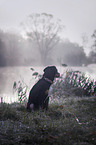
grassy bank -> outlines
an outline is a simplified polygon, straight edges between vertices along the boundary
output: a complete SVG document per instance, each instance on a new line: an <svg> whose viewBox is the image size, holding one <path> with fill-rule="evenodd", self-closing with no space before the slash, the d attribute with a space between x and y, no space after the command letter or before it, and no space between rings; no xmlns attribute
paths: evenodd
<svg viewBox="0 0 96 145"><path fill-rule="evenodd" d="M31 113L26 111L26 103L25 103L19 104L21 103L7 104L1 103L0 106L0 145L6 144L9 145L19 145L17 144L24 145L95 145L96 143L96 97L79 97L73 96L75 97L70 96L72 97L68 97L57 99L55 99L51 102L50 103L49 110L47 111L42 110Z"/></svg>

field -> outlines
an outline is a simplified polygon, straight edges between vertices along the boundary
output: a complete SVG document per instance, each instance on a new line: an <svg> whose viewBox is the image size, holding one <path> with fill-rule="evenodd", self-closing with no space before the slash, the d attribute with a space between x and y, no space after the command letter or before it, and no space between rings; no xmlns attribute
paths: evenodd
<svg viewBox="0 0 96 145"><path fill-rule="evenodd" d="M18 103L10 104L12 105L6 104L0 104L0 143L1 145L5 144L10 145L18 145L16 144L25 145L95 145L96 143L96 97L84 98L86 97L78 98L80 97L69 96L71 97L66 97L62 99L62 98L58 100L58 99L54 100L54 98L51 103L50 101L50 106L48 111L41 110L36 112L31 113L26 111L26 103L22 103L22 104Z"/></svg>
<svg viewBox="0 0 96 145"><path fill-rule="evenodd" d="M37 80L36 76L32 76L32 74L38 70L36 67L34 71L32 71L29 66L29 68L21 68L23 69L15 68L6 68L2 68L0 69L2 77L0 79L2 81L2 86L0 86L1 92L1 96L4 96L4 92L7 96L5 101L4 102L4 97L0 104L0 145L19 145L17 144L24 145L95 145L96 143L96 96L80 96L76 95L66 88L66 85L61 88L58 84L59 84L58 81L54 84L50 99L49 109L48 111L42 110L34 112L30 112L26 111L26 100L25 102L13 102L16 100L12 98L17 97L16 99L18 100L17 94L12 89L14 81L19 82L17 81L21 81L23 85L28 85L27 92L28 93L31 87ZM73 69L81 71L83 70L87 72L86 74L91 76L94 77L95 67L93 72L93 67L85 68L81 67L83 68L75 68ZM66 69L70 69L68 68L61 68L60 66L59 70L62 74L66 74ZM42 68L39 68L39 73L42 74ZM6 85L3 84L6 81ZM6 104L8 103L8 100L10 104Z"/></svg>

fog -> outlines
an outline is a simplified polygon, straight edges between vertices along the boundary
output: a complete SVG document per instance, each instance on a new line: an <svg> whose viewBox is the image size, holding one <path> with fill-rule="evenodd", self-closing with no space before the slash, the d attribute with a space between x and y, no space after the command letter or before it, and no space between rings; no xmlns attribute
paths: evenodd
<svg viewBox="0 0 96 145"><path fill-rule="evenodd" d="M86 64L88 58L85 53L83 47L82 47L75 43L71 43L70 41L64 41L58 42L58 45L57 45L49 51L47 49L42 50L46 53L41 52L35 43L29 39L25 39L21 36L16 34L6 33L5 33L1 31L0 36L3 39L0 39L0 66L31 66L37 65L35 66L46 65L51 65L55 64L57 65L61 65L65 63L68 65L77 66L82 66L82 64Z"/></svg>
<svg viewBox="0 0 96 145"><path fill-rule="evenodd" d="M94 44L94 39L91 37L94 32L96 28L96 19L93 17L96 12L95 6L96 2L95 0L89 1L91 0L66 0L54 1L46 0L46 2L43 0L36 1L30 0L29 1L25 0L0 0L0 30L1 28L0 35L0 66L19 66L42 65L47 65L54 64L59 65L66 64L70 66L78 66L87 65L91 63L96 63L96 59L92 58L95 56L95 52L93 52L92 47ZM34 18L33 16L34 13Z"/></svg>
<svg viewBox="0 0 96 145"><path fill-rule="evenodd" d="M63 23L66 27L63 38L67 38L70 39L71 42L75 42L81 44L82 44L82 34L85 33L88 37L89 41L88 42L88 47L90 44L90 37L96 27L96 19L94 16L96 12L96 0L54 0L34 0L0 0L0 27L3 29L10 30L20 31L20 25L19 27L20 22L24 20L29 14L34 13L48 13L54 15L54 17L61 19ZM86 50L88 51L87 47Z"/></svg>

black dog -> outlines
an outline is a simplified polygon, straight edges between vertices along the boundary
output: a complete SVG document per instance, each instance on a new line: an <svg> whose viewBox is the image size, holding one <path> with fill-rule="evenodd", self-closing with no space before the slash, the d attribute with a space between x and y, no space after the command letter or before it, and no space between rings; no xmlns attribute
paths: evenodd
<svg viewBox="0 0 96 145"><path fill-rule="evenodd" d="M41 108L46 109L47 111L48 107L49 99L48 95L48 91L51 85L52 84L55 77L59 77L60 75L58 72L56 67L54 66L49 66L45 68L44 71L43 77L34 85L29 94L29 97L27 105L27 109L31 111L33 110L37 110Z"/></svg>

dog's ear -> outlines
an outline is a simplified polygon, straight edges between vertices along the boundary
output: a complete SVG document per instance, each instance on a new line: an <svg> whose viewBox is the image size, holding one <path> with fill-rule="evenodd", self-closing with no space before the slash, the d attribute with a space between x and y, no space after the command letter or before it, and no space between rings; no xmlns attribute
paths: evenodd
<svg viewBox="0 0 96 145"><path fill-rule="evenodd" d="M52 81L53 81L55 77L59 77L60 75L58 72L56 67L54 66L50 66L46 67L43 71L44 71L43 77L50 79Z"/></svg>
<svg viewBox="0 0 96 145"><path fill-rule="evenodd" d="M44 72L49 70L49 69L57 72L57 70L55 66L49 66L47 67L43 70Z"/></svg>
<svg viewBox="0 0 96 145"><path fill-rule="evenodd" d="M49 66L47 67L43 70L44 72L49 69Z"/></svg>

